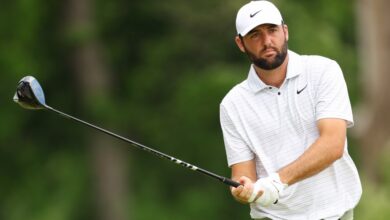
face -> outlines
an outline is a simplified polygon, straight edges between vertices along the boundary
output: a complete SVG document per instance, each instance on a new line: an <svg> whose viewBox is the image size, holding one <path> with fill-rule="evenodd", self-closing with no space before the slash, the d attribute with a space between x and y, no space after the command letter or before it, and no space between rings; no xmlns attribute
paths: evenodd
<svg viewBox="0 0 390 220"><path fill-rule="evenodd" d="M288 31L286 25L280 25L264 24L266 25L261 25L251 30L248 34L243 37L236 37L236 42L240 49L247 54L252 63L256 66L262 69L267 70L272 70L280 66L284 61L287 55L288 45L287 43L288 39Z"/></svg>

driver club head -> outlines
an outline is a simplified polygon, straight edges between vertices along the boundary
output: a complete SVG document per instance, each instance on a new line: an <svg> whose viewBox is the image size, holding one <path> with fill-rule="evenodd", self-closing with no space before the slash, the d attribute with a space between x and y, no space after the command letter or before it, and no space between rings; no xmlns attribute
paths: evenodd
<svg viewBox="0 0 390 220"><path fill-rule="evenodd" d="M48 108L45 102L45 97L42 88L39 83L34 77L30 76L27 76L22 78L19 82L17 86L16 92L13 98L14 101L24 108L29 109L35 109L35 110Z"/></svg>

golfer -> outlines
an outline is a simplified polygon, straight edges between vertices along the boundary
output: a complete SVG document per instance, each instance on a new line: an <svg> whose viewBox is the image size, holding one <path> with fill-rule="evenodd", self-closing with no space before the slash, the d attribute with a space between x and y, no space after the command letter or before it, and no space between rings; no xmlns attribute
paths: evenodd
<svg viewBox="0 0 390 220"><path fill-rule="evenodd" d="M314 220L353 219L353 210L361 196L362 190L357 169L348 152L346 133L347 128L352 127L354 122L348 93L342 71L336 61L320 56L300 55L288 49L289 31L278 9L268 1L252 1L241 8L237 13L236 22L237 35L235 41L239 49L248 56L251 63L247 79L229 91L220 104L220 117L228 163L232 171L232 178L243 185L236 188L231 188L232 195L239 202L250 205L251 210L250 214L253 219L281 219Z"/></svg>

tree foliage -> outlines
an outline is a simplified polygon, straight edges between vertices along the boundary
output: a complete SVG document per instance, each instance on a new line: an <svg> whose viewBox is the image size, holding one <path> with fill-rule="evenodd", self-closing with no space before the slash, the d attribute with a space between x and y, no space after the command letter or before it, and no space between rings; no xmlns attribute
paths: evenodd
<svg viewBox="0 0 390 220"><path fill-rule="evenodd" d="M229 176L219 123L219 103L230 88L246 78L249 63L245 55L241 54L234 44L236 10L247 1L240 0L230 1L203 0L193 1L168 0L164 1L147 0L143 1L97 0L93 9L96 27L75 33L64 28L64 4L60 1L32 1L21 0L2 4L0 11L0 60L1 80L0 95L2 102L0 118L0 171L0 219L16 220L21 219L97 219L92 176L91 158L85 146L90 131L46 112L27 111L19 108L11 100L17 81L27 74L36 76L46 92L48 103L87 120L96 120L97 124L183 160L225 176ZM128 157L131 175L128 198L129 216L136 220L151 219L249 219L248 207L237 203L231 198L228 187L206 177L179 167L138 150L128 149ZM358 92L354 8L354 1L307 1L303 0L289 1L279 0L274 2L279 6L289 27L290 37L289 48L301 54L317 54L327 56L338 61L344 71L353 103L358 102ZM88 109L81 108L80 88L77 84L68 60L78 43L88 39L91 34L103 45L104 57L111 70L114 87L108 96L88 103ZM353 155L359 154L354 147L350 149ZM114 146L127 148L127 145Z"/></svg>

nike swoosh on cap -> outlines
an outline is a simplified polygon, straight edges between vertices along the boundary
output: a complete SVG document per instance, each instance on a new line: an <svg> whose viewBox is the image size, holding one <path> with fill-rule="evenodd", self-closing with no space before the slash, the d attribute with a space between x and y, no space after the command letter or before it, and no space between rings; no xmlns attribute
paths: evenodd
<svg viewBox="0 0 390 220"><path fill-rule="evenodd" d="M253 17L261 11L263 10L260 10L254 13L251 13L250 16L251 19Z"/></svg>

